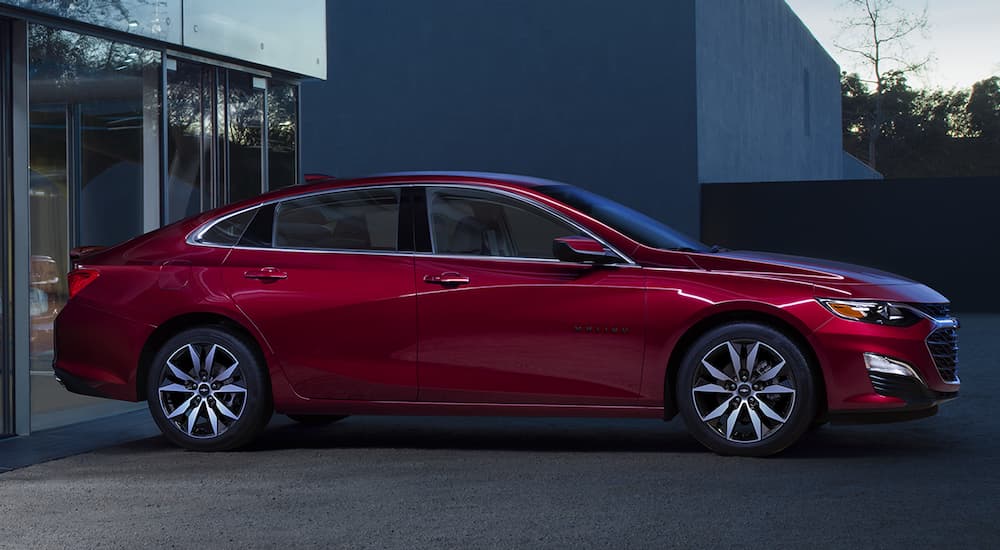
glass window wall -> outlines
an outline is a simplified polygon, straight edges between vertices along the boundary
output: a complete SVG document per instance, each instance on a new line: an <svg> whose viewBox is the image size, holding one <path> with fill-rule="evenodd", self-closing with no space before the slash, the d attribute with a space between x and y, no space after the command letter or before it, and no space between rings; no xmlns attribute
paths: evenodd
<svg viewBox="0 0 1000 550"><path fill-rule="evenodd" d="M229 165L229 202L234 202L260 195L263 190L263 173L264 79L240 72L230 70L228 76L228 93L226 98L228 102L226 131L228 143Z"/></svg>
<svg viewBox="0 0 1000 550"><path fill-rule="evenodd" d="M159 223L158 216L151 220L144 199L148 189L159 188L160 52L46 26L29 25L29 135L31 248L30 315L30 360L32 429L38 429L119 408L121 404L74 395L57 386L51 371L53 321L67 299L66 278L71 247L85 245L112 245L138 235Z"/></svg>
<svg viewBox="0 0 1000 550"><path fill-rule="evenodd" d="M167 144L167 177L164 188L164 223L170 223L201 212L213 203L213 165L214 107L213 94L216 69L197 63L173 59L168 65L167 78L167 119L168 123Z"/></svg>
<svg viewBox="0 0 1000 550"><path fill-rule="evenodd" d="M31 429L36 430L115 412L133 405L70 394L56 383L51 369L54 320L67 301L66 273L70 270L69 251L77 245L112 245L224 203L252 197L267 189L292 185L298 180L298 85L196 61L165 60L161 51L39 24L28 23L28 155L30 282L28 290ZM0 369L0 396L10 393L9 377ZM0 285L6 275L4 243L0 243ZM0 405L0 428L11 420ZM3 296L2 319L9 296Z"/></svg>
<svg viewBox="0 0 1000 550"><path fill-rule="evenodd" d="M297 176L297 132L298 86L291 84L272 80L269 85L267 96L268 141L268 175L269 191L295 185Z"/></svg>

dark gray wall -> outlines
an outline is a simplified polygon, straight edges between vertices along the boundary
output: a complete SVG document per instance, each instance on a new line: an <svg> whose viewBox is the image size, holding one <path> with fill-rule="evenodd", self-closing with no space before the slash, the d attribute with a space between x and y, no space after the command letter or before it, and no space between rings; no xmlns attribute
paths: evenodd
<svg viewBox="0 0 1000 550"><path fill-rule="evenodd" d="M843 170L840 68L783 0L696 0L699 166L699 180L705 182L836 180L843 179Z"/></svg>
<svg viewBox="0 0 1000 550"><path fill-rule="evenodd" d="M302 85L302 150L304 171L348 175L400 170L482 170L518 173L567 181L607 195L664 220L689 234L698 232L698 211L694 47L694 0L665 2L660 0L329 0L327 6L330 51L328 81Z"/></svg>
<svg viewBox="0 0 1000 550"><path fill-rule="evenodd" d="M871 180L789 183L710 184L702 186L702 241L735 249L762 250L841 260L885 269L924 282L950 298L958 311L1000 311L1000 294L994 290L1000 265L998 249L997 206L1000 202L1000 177L908 180Z"/></svg>

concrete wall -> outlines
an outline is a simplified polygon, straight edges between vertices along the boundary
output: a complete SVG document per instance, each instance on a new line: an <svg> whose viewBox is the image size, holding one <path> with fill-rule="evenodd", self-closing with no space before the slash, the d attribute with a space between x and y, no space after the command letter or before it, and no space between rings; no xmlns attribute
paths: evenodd
<svg viewBox="0 0 1000 550"><path fill-rule="evenodd" d="M844 166L843 164L843 179L847 180L870 179L884 179L883 175L849 153L844 150L843 155Z"/></svg>
<svg viewBox="0 0 1000 550"><path fill-rule="evenodd" d="M1000 199L1000 177L975 178L768 183L716 184L702 186L702 241L736 249L763 250L846 261L879 268L921 281L949 297L958 312L1000 311L1000 295L994 290L996 274L1000 268L1000 256L996 251L996 212Z"/></svg>
<svg viewBox="0 0 1000 550"><path fill-rule="evenodd" d="M842 178L841 105L840 71L837 65L783 0L696 0L699 180L704 182L773 181L838 179Z"/></svg>
<svg viewBox="0 0 1000 550"><path fill-rule="evenodd" d="M345 175L412 169L486 170L526 174L566 181L610 196L693 234L698 231L694 44L694 1L626 0L329 0L328 5L329 81L305 83L302 90L303 170Z"/></svg>

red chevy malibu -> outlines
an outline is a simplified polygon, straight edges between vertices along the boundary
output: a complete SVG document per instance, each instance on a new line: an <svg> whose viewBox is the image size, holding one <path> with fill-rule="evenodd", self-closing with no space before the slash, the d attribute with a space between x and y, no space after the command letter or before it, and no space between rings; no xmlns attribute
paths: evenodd
<svg viewBox="0 0 1000 550"><path fill-rule="evenodd" d="M692 436L721 454L764 456L786 449L811 427L832 420L889 421L932 416L940 403L958 396L957 323L944 296L919 283L868 268L803 258L712 249L620 204L569 185L526 177L465 173L403 173L352 180L324 179L214 210L107 249L86 252L69 275L71 300L56 319L56 374L70 391L128 401L144 400L167 439L192 450L225 450L245 445L260 433L274 411L306 423L325 423L360 414L632 417L670 419L680 413Z"/></svg>

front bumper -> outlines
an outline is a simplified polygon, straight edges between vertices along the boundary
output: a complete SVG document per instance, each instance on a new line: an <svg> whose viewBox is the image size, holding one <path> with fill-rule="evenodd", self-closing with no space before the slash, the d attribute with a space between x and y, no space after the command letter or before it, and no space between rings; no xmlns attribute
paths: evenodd
<svg viewBox="0 0 1000 550"><path fill-rule="evenodd" d="M957 397L960 387L954 363L943 364L931 337L943 329L954 331L957 338L957 322L952 319L925 319L910 327L888 327L834 318L815 331L810 337L822 367L827 391L827 408L831 420L870 421L877 422L916 418L934 414L939 404ZM907 364L915 376L894 375L877 370L869 371L865 359L865 354L876 355ZM957 351L957 339L953 346Z"/></svg>
<svg viewBox="0 0 1000 550"><path fill-rule="evenodd" d="M878 395L904 402L904 406L885 409L872 409L848 411L837 411L829 413L829 420L835 423L884 423L919 419L935 415L940 404L958 398L959 392L941 392L930 389L920 381L911 377L874 372L870 372L869 377L874 390Z"/></svg>

